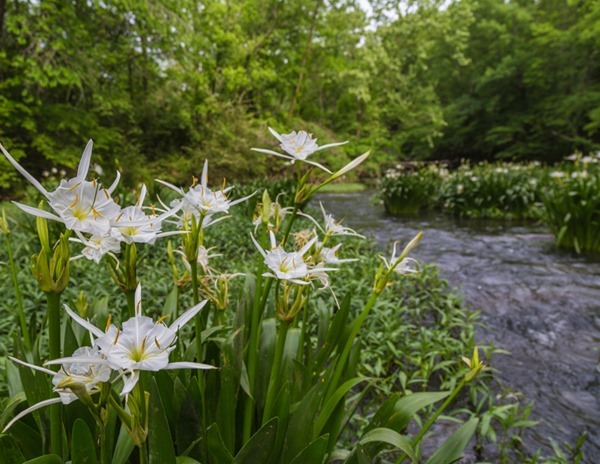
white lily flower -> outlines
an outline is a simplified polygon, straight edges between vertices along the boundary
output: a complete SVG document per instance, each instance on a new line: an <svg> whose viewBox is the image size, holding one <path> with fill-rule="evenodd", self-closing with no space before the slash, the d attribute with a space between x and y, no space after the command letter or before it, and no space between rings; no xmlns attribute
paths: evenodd
<svg viewBox="0 0 600 464"><path fill-rule="evenodd" d="M131 375L126 379L122 394L126 394L130 392L138 381L140 370L153 371L184 368L197 369L211 369L215 367L206 364L187 362L169 363L169 354L174 349L178 330L195 316L206 304L206 300L189 309L168 327L161 320L154 322L150 317L142 316L141 285L135 291L135 316L124 322L121 329L112 324L104 332L79 316L65 305L66 311L75 321L88 330L96 337L95 343L111 368L125 371ZM87 362L83 356L76 359L66 358L51 361L46 364L52 364L76 362L81 363Z"/></svg>
<svg viewBox="0 0 600 464"><path fill-rule="evenodd" d="M323 246L320 248L319 259L322 263L329 264L339 264L358 261L358 259L354 258L342 259L338 258L337 253L342 244L338 244L333 247L329 248Z"/></svg>
<svg viewBox="0 0 600 464"><path fill-rule="evenodd" d="M302 131L298 132L294 131L288 134L280 134L273 129L269 127L269 131L275 136L280 143L280 148L288 154L283 154L267 149L252 148L253 151L269 154L290 160L293 162L300 161L313 165L331 174L331 171L320 164L307 159L309 156L317 151L332 147L343 145L348 141L328 144L322 146L318 146L315 139L312 138L312 134Z"/></svg>
<svg viewBox="0 0 600 464"><path fill-rule="evenodd" d="M321 268L316 270L313 265L312 269L305 260L304 256L317 241L317 237L315 237L308 242L297 252L286 252L282 247L277 245L274 233L271 230L270 234L271 246L271 250L265 252L255 238L251 234L251 238L258 250L264 258L264 263L271 269L272 273L264 273L263 276L289 281L301 285L308 285L312 274L320 273L335 269Z"/></svg>
<svg viewBox="0 0 600 464"><path fill-rule="evenodd" d="M417 260L412 258L408 257L403 259L402 259L394 269L394 272L399 273L397 274L403 275L414 274L419 272L418 268L419 264Z"/></svg>
<svg viewBox="0 0 600 464"><path fill-rule="evenodd" d="M116 255L120 253L121 247L119 240L108 234L100 236L98 235L94 235L88 239L84 238L81 234L78 234L79 239L69 239L71 240L79 242L85 245L80 256L92 260L98 264L105 255L111 255L117 262L118 260ZM76 256L72 259L80 258Z"/></svg>
<svg viewBox="0 0 600 464"><path fill-rule="evenodd" d="M142 206L147 192L146 186L142 185L141 191L136 204L122 209L121 213L111 221L111 233L112 237L122 242L129 243L148 243L153 244L157 238L181 233L177 231L171 232L161 232L162 226L162 222L166 219L176 214L180 207L179 206L165 212L160 215L152 214L149 215L145 213Z"/></svg>
<svg viewBox="0 0 600 464"><path fill-rule="evenodd" d="M398 257L396 256L398 241L394 242L391 256L389 262L384 256L379 256L383 261L387 270L392 270L400 274L404 274L415 271L409 267L412 264L417 264L417 261L411 258L407 258L407 256L419 243L422 237L423 233L419 232L404 248ZM403 259L399 261L399 257L403 257Z"/></svg>
<svg viewBox="0 0 600 464"><path fill-rule="evenodd" d="M214 191L208 188L208 159L204 164L199 185L192 187L186 192L181 188L157 179L158 182L172 189L181 195L182 199L174 200L170 206L176 206L180 205L184 215L184 220L192 214L198 218L202 217L206 219L212 215L218 213L227 213L231 207L252 197L256 192L240 199L232 200L228 200L228 194L234 187L229 187Z"/></svg>
<svg viewBox="0 0 600 464"><path fill-rule="evenodd" d="M114 202L110 196L118 184L120 177L118 171L116 179L109 189L102 188L100 184L95 181L85 181L89 170L93 143L91 139L86 146L79 164L76 177L68 180L61 180L60 184L55 191L49 192L32 176L0 145L0 149L9 162L46 198L50 207L55 211L57 215L35 208L14 202L17 206L29 214L64 223L68 229L95 234L102 235L110 229L110 220L119 213L120 207Z"/></svg>
<svg viewBox="0 0 600 464"><path fill-rule="evenodd" d="M57 397L42 401L28 408L17 415L6 425L2 433L4 433L17 421L31 412L49 405L60 403L67 405L78 399L78 396L69 389L63 386L67 383L75 382L84 386L89 395L100 391L100 383L109 381L112 372L105 359L102 357L97 348L81 347L74 352L72 358L73 362L63 364L57 372L19 360L13 357L9 357L12 361L49 375L53 377L52 382L54 386L53 390L60 395ZM86 361L82 363L76 361L82 358Z"/></svg>
<svg viewBox="0 0 600 464"><path fill-rule="evenodd" d="M354 236L362 238L366 238L364 236L359 234L355 231L349 228L347 228L341 225L341 221L336 221L331 214L327 214L321 202L320 205L322 211L325 224L325 233L331 235L341 235Z"/></svg>

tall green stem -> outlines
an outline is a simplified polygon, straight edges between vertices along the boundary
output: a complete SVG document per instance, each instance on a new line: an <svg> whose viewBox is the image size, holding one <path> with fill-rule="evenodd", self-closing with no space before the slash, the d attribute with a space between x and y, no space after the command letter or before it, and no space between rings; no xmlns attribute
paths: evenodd
<svg viewBox="0 0 600 464"><path fill-rule="evenodd" d="M257 278L255 286L254 296L249 337L248 354L248 375L251 392L256 396L256 367L258 358L260 321L262 314L261 301L264 263L262 256L259 256L257 270ZM244 407L243 443L247 442L251 436L255 402L253 398L248 395ZM266 241L266 232L263 228L263 233L261 239L261 247ZM270 289L270 285L266 289L267 296Z"/></svg>
<svg viewBox="0 0 600 464"><path fill-rule="evenodd" d="M262 423L263 425L270 419L274 401L278 391L279 382L281 374L282 361L288 330L290 325L290 321L282 321L280 327L276 347L275 355L271 372Z"/></svg>
<svg viewBox="0 0 600 464"><path fill-rule="evenodd" d="M375 303L376 300L379 294L374 291L357 319L353 325L350 334L347 339L342 352L336 363L336 365L333 376L325 396L325 400L329 398L336 390L352 348L353 343L361 327Z"/></svg>
<svg viewBox="0 0 600 464"><path fill-rule="evenodd" d="M100 433L100 464L111 464L112 460L112 455L111 450L109 447L109 442L107 434L107 428L105 424L103 424L99 427L101 428Z"/></svg>
<svg viewBox="0 0 600 464"><path fill-rule="evenodd" d="M462 389L468 381L464 378L455 388L440 407L436 411L429 419L414 438L411 443L411 447L414 449L429 429L435 422ZM402 454L395 464L401 464L404 460L406 458L406 454Z"/></svg>
<svg viewBox="0 0 600 464"><path fill-rule="evenodd" d="M48 322L49 352L49 360L57 359L61 357L61 336L60 328L61 324L60 311L60 293L46 292L48 313L47 312ZM52 453L62 457L62 431L61 404L51 405L50 415L51 429L51 437L50 444ZM58 370L59 365L52 368Z"/></svg>
<svg viewBox="0 0 600 464"><path fill-rule="evenodd" d="M5 236L5 241L11 270L11 274L17 303L18 317L20 322L22 335L23 335L25 346L28 351L31 351L31 344L29 332L25 318L20 289L18 284L16 268L13 257L11 244L8 233Z"/></svg>

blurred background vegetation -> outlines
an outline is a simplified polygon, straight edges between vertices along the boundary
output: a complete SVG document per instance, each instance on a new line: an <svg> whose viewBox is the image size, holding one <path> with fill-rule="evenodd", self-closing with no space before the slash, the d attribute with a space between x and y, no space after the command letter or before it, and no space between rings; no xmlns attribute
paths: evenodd
<svg viewBox="0 0 600 464"><path fill-rule="evenodd" d="M285 166L248 150L251 146L275 147L266 125L283 132L301 128L314 133L322 143L351 139L352 143L333 151L325 161L335 169L366 149L375 150L360 176L376 176L387 166L404 159L495 159L556 161L576 150L587 152L600 149L600 3L596 0L421 0L400 2L380 0L164 0L42 1L0 0L0 142L38 178L52 167L74 169L87 139L95 139L95 162L110 173L127 165L125 182L153 179L159 172L162 179L186 183L192 174L198 175L202 160L209 158L213 174L240 179L274 175ZM15 195L23 183L2 157L0 161L0 196Z"/></svg>

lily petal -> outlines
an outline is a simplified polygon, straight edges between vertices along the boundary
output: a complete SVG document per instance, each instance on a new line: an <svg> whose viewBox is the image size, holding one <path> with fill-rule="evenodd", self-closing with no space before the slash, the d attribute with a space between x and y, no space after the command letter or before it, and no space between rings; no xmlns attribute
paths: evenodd
<svg viewBox="0 0 600 464"><path fill-rule="evenodd" d="M177 330L183 326L197 314L206 304L208 300L204 300L197 305L189 309L185 312L171 324L170 328Z"/></svg>
<svg viewBox="0 0 600 464"><path fill-rule="evenodd" d="M1 433L4 433L16 422L26 415L38 409L40 409L46 406L54 404L61 403L62 401L60 397L57 397L42 401L26 409L14 417L5 427Z"/></svg>
<svg viewBox="0 0 600 464"><path fill-rule="evenodd" d="M38 190L46 197L48 197L48 193L44 187L32 176L12 157L0 143L0 149L9 162L15 167L20 174L24 177Z"/></svg>
<svg viewBox="0 0 600 464"><path fill-rule="evenodd" d="M121 175L119 171L116 171L116 177L112 184L111 185L107 190L107 191L111 196L112 194L118 185L120 181Z"/></svg>
<svg viewBox="0 0 600 464"><path fill-rule="evenodd" d="M189 362L174 362L168 364L164 369L170 370L179 369L217 369L217 367L211 365L199 363Z"/></svg>
<svg viewBox="0 0 600 464"><path fill-rule="evenodd" d="M78 167L77 178L81 181L85 180L87 176L89 169L91 158L93 145L93 141L90 139L87 144L84 150Z"/></svg>
<svg viewBox="0 0 600 464"><path fill-rule="evenodd" d="M101 330L75 313L65 304L64 307L69 316L75 320L80 325L85 328L98 338L103 336L105 334Z"/></svg>
<svg viewBox="0 0 600 464"><path fill-rule="evenodd" d="M55 372L36 365L25 362L13 357L9 356L9 357L12 361L25 366L53 376L57 373Z"/></svg>
<svg viewBox="0 0 600 464"><path fill-rule="evenodd" d="M63 219L49 212L13 201L15 205L25 212L32 215L43 218L60 222L64 222Z"/></svg>
<svg viewBox="0 0 600 464"><path fill-rule="evenodd" d="M318 151L328 148L339 146L343 145L348 143L348 141L344 141L344 142L331 143L329 144L323 145L319 147L315 150L315 152Z"/></svg>

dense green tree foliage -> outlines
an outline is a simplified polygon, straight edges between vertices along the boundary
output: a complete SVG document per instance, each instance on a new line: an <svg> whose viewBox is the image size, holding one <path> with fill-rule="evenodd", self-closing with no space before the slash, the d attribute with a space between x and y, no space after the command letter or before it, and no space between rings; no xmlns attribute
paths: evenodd
<svg viewBox="0 0 600 464"><path fill-rule="evenodd" d="M95 160L110 171L126 164L137 179L150 179L156 171L169 180L182 181L198 171L201 159L208 158L222 175L244 176L276 174L278 168L259 155L247 152L246 146L275 146L265 127L270 124L280 131L307 129L328 143L352 137L356 143L339 148L327 161L336 169L362 149L375 148L368 172L375 173L380 165L403 159L499 158L557 160L577 149L587 151L600 149L600 3L596 0L455 0L417 0L405 2L373 0L365 11L366 0L264 0L46 1L0 0L0 141L36 175L54 165L72 169L88 137L95 139ZM17 177L0 158L0 188L16 187Z"/></svg>

